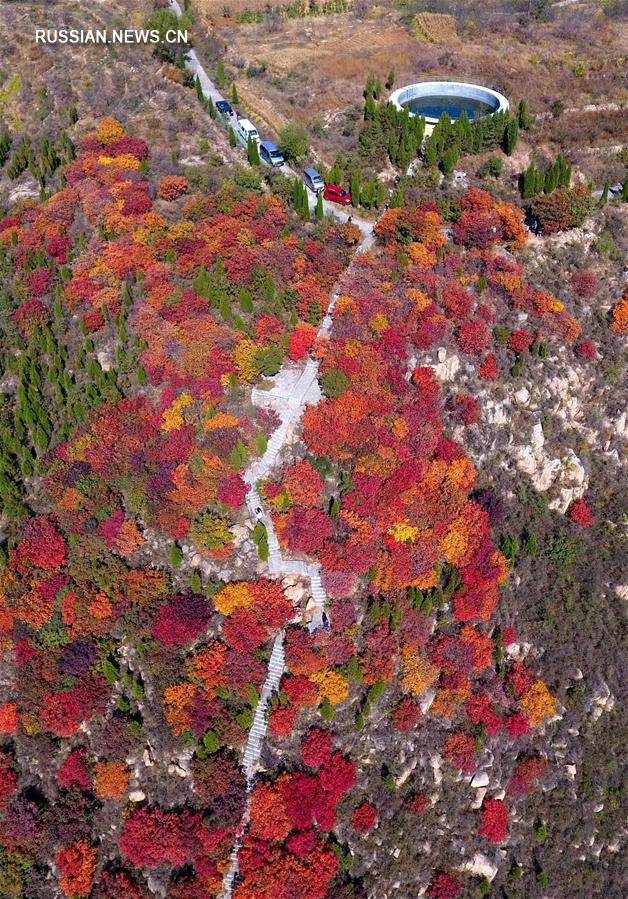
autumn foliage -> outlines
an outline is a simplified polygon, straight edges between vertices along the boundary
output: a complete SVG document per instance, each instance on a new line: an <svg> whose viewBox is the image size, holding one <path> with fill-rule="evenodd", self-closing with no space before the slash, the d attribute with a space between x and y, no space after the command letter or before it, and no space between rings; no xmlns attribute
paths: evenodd
<svg viewBox="0 0 628 899"><path fill-rule="evenodd" d="M480 835L486 838L493 843L500 843L504 841L507 835L508 813L505 805L501 800L489 799L484 802L482 813L480 831Z"/></svg>
<svg viewBox="0 0 628 899"><path fill-rule="evenodd" d="M452 243L434 203L387 210L377 225L378 248L360 254L341 284L330 339L316 337L334 284L345 270L357 237L356 226L296 226L285 203L269 193L251 194L229 181L211 196L199 196L183 176L151 177L149 146L108 117L82 139L62 190L45 201L21 205L0 221L0 248L15 270L15 307L8 318L19 347L61 320L82 331L84 354L94 370L94 346L114 346L121 383L62 426L37 462L43 471L40 494L9 540L0 572L0 649L10 652L16 694L0 703L0 842L7 852L23 854L26 868L51 870L65 896L147 897L147 877L163 878L172 899L219 896L237 834L241 841L233 899L326 899L348 883L348 864L334 835L336 824L377 840L386 823L380 797L368 792L356 761L339 746L332 718L351 714L360 728L372 713L391 718L393 739L411 741L421 728L436 727L447 764L468 776L475 770L477 735L511 744L555 715L559 703L527 664L504 659L493 620L509 564L494 542L490 505L478 498L476 469L448 428L479 423L482 405L462 391L447 400L432 367L422 364L421 353L450 341L487 383L542 337L577 341L582 330L563 302L528 285L511 254L526 240L520 212L482 191L468 191L457 204ZM316 358L323 399L305 410L300 456L258 486L285 553L317 564L330 602L328 627L308 630L279 578L233 578L232 556L248 486L243 469L262 453L279 421L274 412L249 406L250 388L287 366L300 371L308 355ZM270 748L284 741L297 751L247 783L241 759L276 640L282 641L287 665L268 711ZM53 803L32 801L33 785L21 783L14 748L43 746L62 823L46 833ZM142 803L131 802L142 760L151 768L147 726L155 726L173 764L164 768L161 805L150 786ZM543 776L544 760L533 754L519 762L509 782L508 797L525 796ZM480 834L496 844L507 836L505 803L488 798L481 813ZM493 328L504 311L527 314L530 330L516 330L498 347ZM436 872L426 890L431 899L456 897L461 885L451 874ZM411 787L400 805L405 814L429 816L427 796ZM574 523L590 525L590 511L583 499L569 510ZM184 794L177 791L176 755L190 763ZM119 815L108 841L99 849L95 829ZM581 279L573 288L582 297L592 286ZM621 330L621 305L615 308L613 330Z"/></svg>

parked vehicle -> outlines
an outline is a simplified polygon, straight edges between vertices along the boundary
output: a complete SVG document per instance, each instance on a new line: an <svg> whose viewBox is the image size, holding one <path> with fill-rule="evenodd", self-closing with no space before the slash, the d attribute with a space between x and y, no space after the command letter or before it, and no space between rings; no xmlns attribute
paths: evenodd
<svg viewBox="0 0 628 899"><path fill-rule="evenodd" d="M215 102L215 107L219 112L228 117L233 116L233 110L229 102L225 100L220 100Z"/></svg>
<svg viewBox="0 0 628 899"><path fill-rule="evenodd" d="M273 142L267 140L260 143L259 151L261 159L268 164L275 167L279 167L284 164L285 160L281 152Z"/></svg>
<svg viewBox="0 0 628 899"><path fill-rule="evenodd" d="M323 197L327 200L347 206L352 204L350 192L336 185L330 185L332 184L326 186L323 192Z"/></svg>
<svg viewBox="0 0 628 899"><path fill-rule="evenodd" d="M251 121L245 118L238 118L236 126L236 133L240 138L244 144L247 144L249 139L251 139L259 143L259 134L256 128Z"/></svg>
<svg viewBox="0 0 628 899"><path fill-rule="evenodd" d="M303 174L303 180L306 186L317 195L325 189L325 183L322 177L315 169L309 167L304 169Z"/></svg>

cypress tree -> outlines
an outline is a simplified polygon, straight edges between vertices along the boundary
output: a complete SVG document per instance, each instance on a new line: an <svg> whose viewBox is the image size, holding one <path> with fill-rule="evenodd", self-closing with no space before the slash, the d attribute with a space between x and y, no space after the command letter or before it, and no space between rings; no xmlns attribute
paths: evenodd
<svg viewBox="0 0 628 899"><path fill-rule="evenodd" d="M555 190L558 185L558 168L555 163L549 167L545 174L544 192L548 194Z"/></svg>
<svg viewBox="0 0 628 899"><path fill-rule="evenodd" d="M429 166L433 166L437 164L439 157L439 152L437 143L437 139L434 138L434 133L432 133L425 146L424 153L424 157L425 163Z"/></svg>
<svg viewBox="0 0 628 899"><path fill-rule="evenodd" d="M338 160L336 160L333 165L328 174L328 182L332 184L337 184L341 181L342 177L342 171Z"/></svg>
<svg viewBox="0 0 628 899"><path fill-rule="evenodd" d="M391 132L389 136L388 149L388 155L391 162L396 165L398 161L398 139L395 133Z"/></svg>
<svg viewBox="0 0 628 899"><path fill-rule="evenodd" d="M317 196L316 211L316 217L318 220L322 220L324 216L323 201L323 196L321 191Z"/></svg>
<svg viewBox="0 0 628 899"><path fill-rule="evenodd" d="M524 99L521 99L519 103L517 116L519 127L523 130L528 130L531 125L531 118L527 103Z"/></svg>
<svg viewBox="0 0 628 899"><path fill-rule="evenodd" d="M372 178L368 178L361 187L360 200L362 205L369 209L375 204L375 186Z"/></svg>
<svg viewBox="0 0 628 899"><path fill-rule="evenodd" d="M405 194L403 190L400 186L397 186L392 192L390 196L390 208L399 208L403 206L405 201Z"/></svg>
<svg viewBox="0 0 628 899"><path fill-rule="evenodd" d="M195 87L198 99L202 102L204 101L204 96L202 87L200 79L197 73L195 80Z"/></svg>
<svg viewBox="0 0 628 899"><path fill-rule="evenodd" d="M624 180L620 196L623 202L628 202L628 176Z"/></svg>
<svg viewBox="0 0 628 899"><path fill-rule="evenodd" d="M604 185L604 187L598 205L602 207L607 204L608 200L609 188L608 180Z"/></svg>
<svg viewBox="0 0 628 899"><path fill-rule="evenodd" d="M259 150L257 142L250 135L247 142L247 156L249 164L253 166L259 166L260 164Z"/></svg>
<svg viewBox="0 0 628 899"><path fill-rule="evenodd" d="M559 153L554 165L555 165L557 177L557 186L562 187L569 187L571 178L571 167L567 162L562 153Z"/></svg>
<svg viewBox="0 0 628 899"><path fill-rule="evenodd" d="M231 95L231 97L232 103L237 104L239 103L239 100L236 85L234 81L232 84Z"/></svg>
<svg viewBox="0 0 628 899"><path fill-rule="evenodd" d="M533 160L531 161L528 167L523 174L522 178L521 193L523 199L530 199L535 195L536 189L536 168Z"/></svg>
<svg viewBox="0 0 628 899"><path fill-rule="evenodd" d="M236 147L237 143L237 141L235 133L232 127L230 126L229 125L228 133L229 139L229 143L232 148Z"/></svg>
<svg viewBox="0 0 628 899"><path fill-rule="evenodd" d="M359 172L355 171L351 175L349 185L350 183L350 193L353 206L357 207L360 203L361 194L360 181L360 176Z"/></svg>
<svg viewBox="0 0 628 899"><path fill-rule="evenodd" d="M250 291L245 288L240 291L238 299L241 309L245 312L250 312L254 309L253 299Z"/></svg>
<svg viewBox="0 0 628 899"><path fill-rule="evenodd" d="M473 141L472 136L472 127L466 112L464 110L454 125L454 131L457 143L461 151L466 152L472 149L472 145Z"/></svg>
<svg viewBox="0 0 628 899"><path fill-rule="evenodd" d="M507 125L504 134L504 149L507 155L512 155L516 146L518 138L519 128L517 119L511 119Z"/></svg>
<svg viewBox="0 0 628 899"><path fill-rule="evenodd" d="M374 74L370 73L367 78L367 79L363 93L365 100L369 95L372 97L376 97L378 92L377 93L377 88L378 82ZM379 89L381 90L381 84Z"/></svg>
<svg viewBox="0 0 628 899"><path fill-rule="evenodd" d="M413 122L416 144L416 148L417 156L424 138L425 130L425 118L421 116L414 116Z"/></svg>
<svg viewBox="0 0 628 899"><path fill-rule="evenodd" d="M457 146L454 145L444 152L441 162L441 164L444 174L450 176L453 172L456 164L459 158L459 152Z"/></svg>
<svg viewBox="0 0 628 899"><path fill-rule="evenodd" d="M221 317L226 321L230 321L232 317L232 311L230 303L228 298L226 294L223 294L220 299L219 305L219 309Z"/></svg>
<svg viewBox="0 0 628 899"><path fill-rule="evenodd" d="M223 61L219 60L216 67L216 80L218 87L223 88L225 84L225 71Z"/></svg>

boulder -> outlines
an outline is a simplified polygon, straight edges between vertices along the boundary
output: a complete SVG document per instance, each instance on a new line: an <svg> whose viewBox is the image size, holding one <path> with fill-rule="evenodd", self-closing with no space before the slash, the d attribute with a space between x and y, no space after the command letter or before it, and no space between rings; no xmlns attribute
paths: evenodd
<svg viewBox="0 0 628 899"><path fill-rule="evenodd" d="M433 366L436 376L441 381L445 382L453 380L460 368L460 360L458 356L453 355L437 365Z"/></svg>
<svg viewBox="0 0 628 899"><path fill-rule="evenodd" d="M478 788L487 787L489 783L489 777L486 771L478 771L473 777L470 784L473 789Z"/></svg>
<svg viewBox="0 0 628 899"><path fill-rule="evenodd" d="M498 871L498 866L490 861L484 854L477 852L472 859L464 864L462 870L467 871L472 874L479 877L483 877L492 882Z"/></svg>

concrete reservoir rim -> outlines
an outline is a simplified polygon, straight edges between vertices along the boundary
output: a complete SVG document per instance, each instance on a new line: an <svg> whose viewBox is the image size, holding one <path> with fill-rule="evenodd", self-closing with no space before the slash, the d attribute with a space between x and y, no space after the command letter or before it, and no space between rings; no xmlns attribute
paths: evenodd
<svg viewBox="0 0 628 899"><path fill-rule="evenodd" d="M399 88L390 95L389 102L393 103L401 111L408 102L419 97L440 96L447 96L464 98L483 102L493 107L491 115L498 112L506 112L509 108L509 101L504 95L492 89L479 85L470 83L449 81L435 81L431 82L419 82ZM438 120L437 118L426 116L426 123L435 124Z"/></svg>

